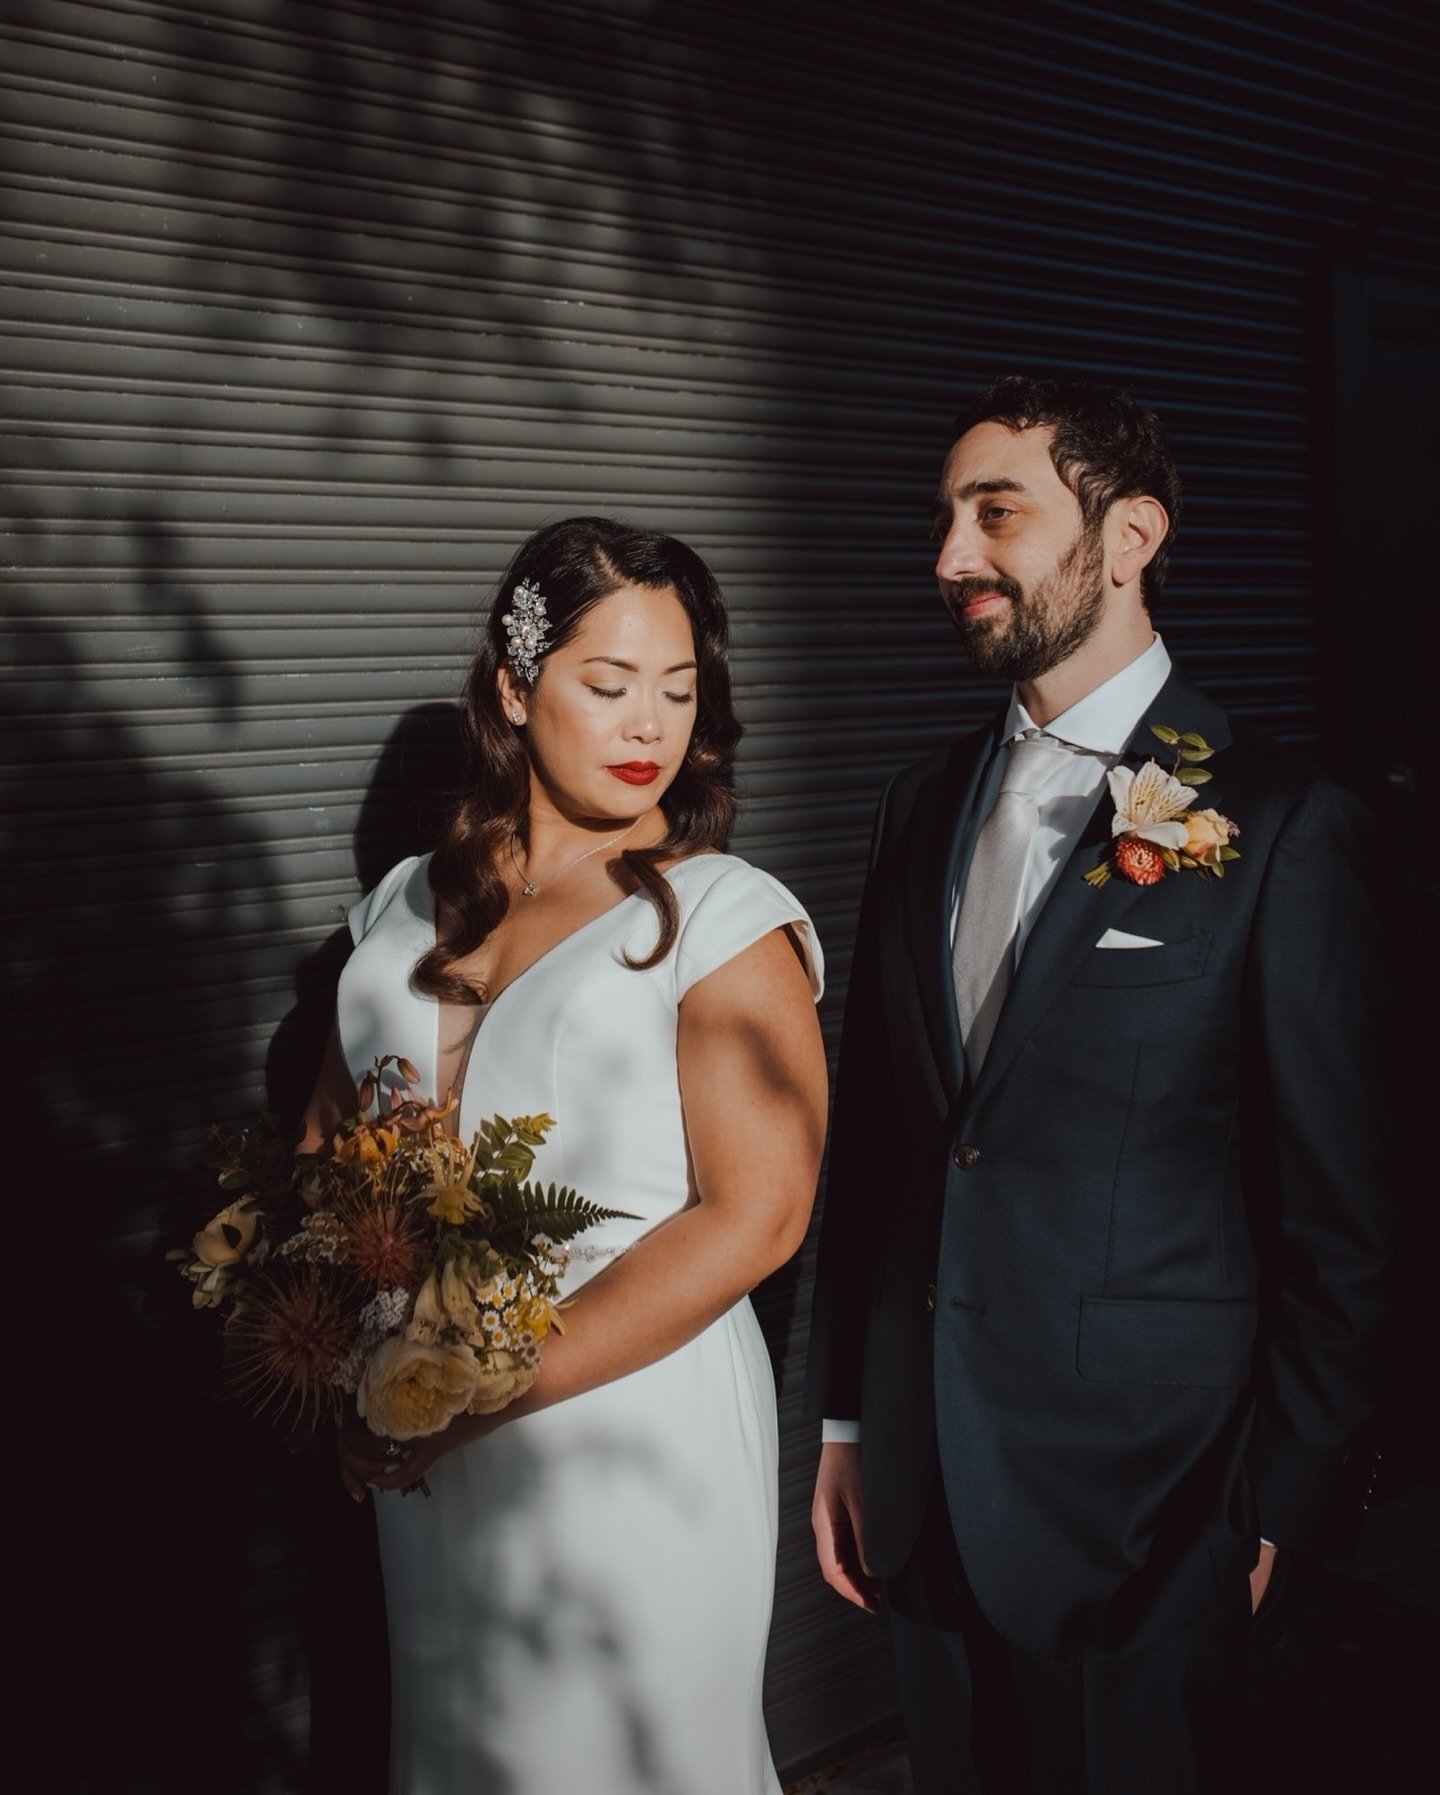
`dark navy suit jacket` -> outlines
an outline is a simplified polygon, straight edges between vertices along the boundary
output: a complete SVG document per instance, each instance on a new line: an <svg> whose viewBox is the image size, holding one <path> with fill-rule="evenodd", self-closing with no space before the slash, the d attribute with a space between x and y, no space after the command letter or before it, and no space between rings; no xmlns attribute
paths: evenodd
<svg viewBox="0 0 1440 1795"><path fill-rule="evenodd" d="M1380 929L1369 894L1368 832L1362 807L1267 738L1236 724L1173 671L1128 744L1130 764L1165 755L1148 724L1201 733L1216 751L1200 798L1239 824L1238 858L1218 881L1180 870L1145 888L1116 877L1098 891L1085 880L1111 830L1107 793L1034 925L978 1081L967 1082L953 994L949 934L957 874L997 738L998 723L899 774L882 801L861 915L840 1062L812 1334L809 1401L815 1413L861 1419L868 1561L880 1576L895 1575L911 1551L938 1467L965 1572L988 1619L1021 1649L1051 1657L1105 1655L1156 1640L1243 1583L1262 1536L1301 1549L1313 1541L1346 1448L1373 1408L1390 1218L1382 1118L1388 1032ZM1158 948L1097 949L1109 927L1158 940Z"/></svg>

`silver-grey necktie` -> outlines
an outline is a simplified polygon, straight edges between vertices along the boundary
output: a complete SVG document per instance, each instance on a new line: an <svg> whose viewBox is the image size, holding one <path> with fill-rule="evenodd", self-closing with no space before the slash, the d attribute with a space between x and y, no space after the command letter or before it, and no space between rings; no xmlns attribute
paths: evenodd
<svg viewBox="0 0 1440 1795"><path fill-rule="evenodd" d="M1038 734L1016 738L1007 748L1007 763L996 802L977 839L967 879L953 947L953 969L961 1033L972 1078L979 1074L1010 985L1021 902L1039 814L1038 794L1068 751L1054 738Z"/></svg>

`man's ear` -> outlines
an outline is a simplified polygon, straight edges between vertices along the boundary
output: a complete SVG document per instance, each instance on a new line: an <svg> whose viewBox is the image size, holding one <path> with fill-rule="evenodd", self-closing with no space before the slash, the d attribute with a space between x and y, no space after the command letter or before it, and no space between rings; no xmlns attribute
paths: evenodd
<svg viewBox="0 0 1440 1795"><path fill-rule="evenodd" d="M1113 507L1108 520L1113 547L1110 557L1110 578L1116 587L1125 587L1138 580L1143 570L1154 557L1169 530L1171 520L1159 501L1146 494L1120 501Z"/></svg>

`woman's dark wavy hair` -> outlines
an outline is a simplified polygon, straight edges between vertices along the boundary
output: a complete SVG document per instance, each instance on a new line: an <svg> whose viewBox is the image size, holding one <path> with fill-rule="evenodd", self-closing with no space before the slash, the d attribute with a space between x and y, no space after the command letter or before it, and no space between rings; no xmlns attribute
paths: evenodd
<svg viewBox="0 0 1440 1795"><path fill-rule="evenodd" d="M477 1004L484 996L453 970L457 962L474 952L505 915L510 899L499 869L513 837L527 844L531 765L520 735L504 715L497 684L498 669L510 661L502 617L520 583L533 580L544 598L550 631L544 650L548 655L570 640L591 608L625 584L674 590L690 622L697 660L696 717L686 760L660 802L669 827L663 840L652 847L627 849L619 856L637 886L655 907L660 925L656 947L635 969L652 966L666 955L676 939L680 912L673 892L660 870L660 862L726 846L736 813L730 761L742 731L732 709L728 659L728 621L717 582L698 554L676 539L597 516L563 519L536 532L517 552L499 585L467 683L463 712L467 783L430 864L429 879L438 920L436 943L414 969L417 989L443 1000ZM534 682L544 681L542 658Z"/></svg>
<svg viewBox="0 0 1440 1795"><path fill-rule="evenodd" d="M989 420L1016 431L1047 425L1054 431L1049 453L1058 476L1077 498L1086 529L1096 529L1112 505L1120 499L1144 495L1155 497L1168 513L1170 528L1141 576L1141 593L1149 610L1161 594L1181 512L1181 482L1158 415L1139 404L1123 389L1075 378L1034 378L1009 374L996 380L965 408L955 422L955 438Z"/></svg>

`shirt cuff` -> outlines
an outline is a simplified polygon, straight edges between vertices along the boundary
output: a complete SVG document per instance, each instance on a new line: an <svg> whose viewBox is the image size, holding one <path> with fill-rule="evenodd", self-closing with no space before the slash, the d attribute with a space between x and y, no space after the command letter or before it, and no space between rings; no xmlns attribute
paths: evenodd
<svg viewBox="0 0 1440 1795"><path fill-rule="evenodd" d="M827 1418L822 1421L821 1439L823 1444L836 1443L859 1444L861 1436L861 1423L857 1420Z"/></svg>

